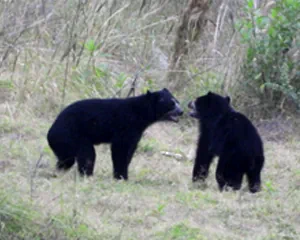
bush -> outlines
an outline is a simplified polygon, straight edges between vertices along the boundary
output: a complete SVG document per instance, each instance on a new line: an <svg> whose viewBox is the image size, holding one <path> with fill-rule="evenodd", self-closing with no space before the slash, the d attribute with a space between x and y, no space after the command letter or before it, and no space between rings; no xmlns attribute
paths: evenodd
<svg viewBox="0 0 300 240"><path fill-rule="evenodd" d="M245 10L247 17L242 21L238 27L242 38L242 43L246 45L246 58L242 67L242 73L244 78L243 82L249 86L260 100L267 108L277 109L285 107L284 103L289 103L293 102L295 106L300 107L300 64L297 47L299 47L300 40L299 36L300 30L300 19L299 15L300 9L300 1L296 0L280 0L273 2L273 6L268 13L263 13L260 9L255 9L253 0L248 0Z"/></svg>

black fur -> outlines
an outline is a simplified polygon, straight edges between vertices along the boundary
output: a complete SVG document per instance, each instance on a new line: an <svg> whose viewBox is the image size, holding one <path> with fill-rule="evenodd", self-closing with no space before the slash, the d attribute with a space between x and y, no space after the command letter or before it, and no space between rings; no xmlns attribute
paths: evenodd
<svg viewBox="0 0 300 240"><path fill-rule="evenodd" d="M198 119L200 132L193 172L193 181L201 180L204 181L208 175L210 165L215 155L219 157L216 173L216 178L221 192L225 186L231 187L235 190L240 190L244 174L247 176L249 189L253 194L261 189L261 173L264 163L264 156L263 143L256 129L247 117L240 113L233 110L230 104L230 98L221 96L210 92L208 94L197 98L195 102L190 102L189 107L193 110L190 115Z"/></svg>
<svg viewBox="0 0 300 240"><path fill-rule="evenodd" d="M135 151L138 143L145 129L152 124L159 121L176 121L178 116L183 114L178 102L167 89L155 92L148 92L141 96L124 99L90 99L78 101L68 106L60 113L47 134L48 143L58 159L57 165L57 169L62 170L69 170L77 160L79 174L89 176L93 174L94 166L96 155L94 145L105 143L109 143L111 147L113 166L113 174L115 179L128 179L128 167Z"/></svg>

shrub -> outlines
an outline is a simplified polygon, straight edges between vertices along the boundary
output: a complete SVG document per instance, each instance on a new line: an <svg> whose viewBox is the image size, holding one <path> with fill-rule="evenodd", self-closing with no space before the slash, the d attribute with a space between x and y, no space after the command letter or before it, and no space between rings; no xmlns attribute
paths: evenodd
<svg viewBox="0 0 300 240"><path fill-rule="evenodd" d="M241 34L242 42L246 47L246 57L242 68L242 72L244 79L244 83L251 88L265 106L277 109L284 107L286 102L290 103L293 102L295 106L300 107L300 69L299 52L298 48L300 41L299 35L300 31L300 1L296 0L279 0L272 3L272 7L268 13L255 8L253 0L248 0L245 10L247 17L240 23L238 28Z"/></svg>

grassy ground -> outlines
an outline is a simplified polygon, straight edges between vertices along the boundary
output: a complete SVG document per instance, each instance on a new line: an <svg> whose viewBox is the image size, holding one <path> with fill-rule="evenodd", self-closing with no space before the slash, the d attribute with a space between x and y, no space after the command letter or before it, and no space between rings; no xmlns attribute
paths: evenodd
<svg viewBox="0 0 300 240"><path fill-rule="evenodd" d="M59 174L54 171L55 159L46 143L45 135L51 123L50 118L36 117L23 105L15 105L12 101L1 105L0 138L1 142L0 159L0 187L1 191L0 216L0 239L277 239L300 239L300 209L298 201L300 196L300 144L298 135L292 133L285 123L274 121L259 124L265 143L266 164L263 173L263 191L254 195L247 192L246 187L240 192L218 192L213 172L214 165L206 189L191 185L192 160L197 136L197 126L195 122L186 120L180 124L157 124L146 131L130 167L130 180L126 182L117 182L112 179L110 154L108 146L97 146L97 158L95 176L88 179L79 178L74 168L69 173ZM180 160L165 156L162 151L171 151L185 156Z"/></svg>
<svg viewBox="0 0 300 240"><path fill-rule="evenodd" d="M215 165L211 169L206 188L192 185L191 175L197 138L197 123L185 116L179 124L157 124L147 130L132 161L128 182L117 182L113 180L109 146L98 146L95 176L88 179L78 178L75 168L64 174L58 174L55 170L56 160L46 142L46 134L55 117L63 106L79 99L90 97L126 97L133 80L137 79L137 94L149 89L153 90L171 86L172 82L165 81L180 15L186 6L186 1L171 1L167 0L145 1L129 0L123 1L107 0L74 1L21 0L17 1L0 1L0 57L0 240L79 239L170 239L182 240L205 239L235 240L246 239L283 240L300 239L300 151L299 130L292 127L299 125L299 120L292 119L288 120L276 119L257 123L265 143L266 164L263 173L263 191L252 196L245 188L239 192L218 192L214 175ZM231 95L236 108L241 110L241 102L253 112L254 106L260 106L258 99L244 96L237 88L241 85L239 71L245 51L232 20L237 21L244 15L242 11L245 4L243 0L215 1L208 15L209 20L199 41L189 42L189 52L185 60L186 76L182 79L183 85L175 94L185 108L189 100L210 90ZM164 152L178 153L181 158L166 156Z"/></svg>

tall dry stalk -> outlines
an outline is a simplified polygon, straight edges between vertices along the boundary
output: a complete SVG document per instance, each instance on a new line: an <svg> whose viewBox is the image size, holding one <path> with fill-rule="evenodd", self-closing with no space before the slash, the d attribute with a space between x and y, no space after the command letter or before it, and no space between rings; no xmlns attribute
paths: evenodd
<svg viewBox="0 0 300 240"><path fill-rule="evenodd" d="M211 0L190 0L188 5L183 14L177 31L173 49L173 53L169 67L167 77L167 81L170 82L171 86L176 89L180 89L184 85L185 73L185 65L184 60L188 53L189 43L195 41L199 40L200 36L204 29L206 24L207 20L205 16L211 4Z"/></svg>

